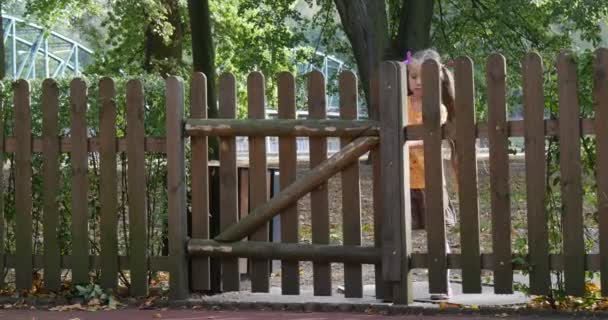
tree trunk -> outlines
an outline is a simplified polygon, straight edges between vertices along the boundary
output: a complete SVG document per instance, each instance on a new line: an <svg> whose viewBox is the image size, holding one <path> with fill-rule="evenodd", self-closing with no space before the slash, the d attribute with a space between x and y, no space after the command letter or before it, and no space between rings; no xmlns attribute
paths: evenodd
<svg viewBox="0 0 608 320"><path fill-rule="evenodd" d="M150 71L159 71L162 77L166 77L177 74L177 67L182 63L183 41L183 28L179 5L179 0L164 0L164 4L167 10L167 17L174 30L168 43L164 41L163 37L153 30L154 26L154 22L150 22L145 32L146 39L145 52L144 69ZM156 70L155 67L160 68Z"/></svg>
<svg viewBox="0 0 608 320"><path fill-rule="evenodd" d="M403 0L398 33L391 39L388 26L388 19L385 1L379 0L334 0L341 19L342 26L351 44L357 65L359 76L365 95L369 114L373 116L374 110L373 104L378 104L377 94L378 72L382 60L403 60L408 50L413 52L430 46L430 27L433 14L434 0Z"/></svg>
<svg viewBox="0 0 608 320"><path fill-rule="evenodd" d="M340 17L343 28L352 47L354 56L358 67L358 72L365 94L368 110L373 110L371 107L373 100L371 96L371 84L370 79L374 78L381 63L384 58L384 54L390 46L390 41L385 1L371 0L334 0Z"/></svg>
<svg viewBox="0 0 608 320"><path fill-rule="evenodd" d="M218 114L216 83L215 54L212 33L210 10L208 0L189 0L188 4L192 41L193 68L195 72L203 72L207 78L207 92L208 114L208 118L217 118ZM218 142L215 137L209 140L209 146L210 150L209 155L210 159L218 160Z"/></svg>

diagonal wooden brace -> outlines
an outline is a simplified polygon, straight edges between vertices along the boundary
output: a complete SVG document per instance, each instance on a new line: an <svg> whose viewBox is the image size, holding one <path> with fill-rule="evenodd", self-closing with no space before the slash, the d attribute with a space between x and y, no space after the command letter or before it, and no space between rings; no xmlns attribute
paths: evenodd
<svg viewBox="0 0 608 320"><path fill-rule="evenodd" d="M353 162L380 142L378 137L362 137L356 139L339 151L330 158L323 162L287 187L265 204L255 209L239 222L231 226L215 238L216 241L225 242L231 242L240 240L251 234L270 220L282 210L292 204Z"/></svg>

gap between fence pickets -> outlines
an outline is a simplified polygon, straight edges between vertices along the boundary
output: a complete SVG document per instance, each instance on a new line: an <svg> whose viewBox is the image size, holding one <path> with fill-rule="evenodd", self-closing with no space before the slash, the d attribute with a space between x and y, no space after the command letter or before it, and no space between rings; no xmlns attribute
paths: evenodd
<svg viewBox="0 0 608 320"><path fill-rule="evenodd" d="M297 180L285 188L278 194L265 204L253 210L247 216L218 235L214 240L222 242L231 242L240 240L254 232L260 227L271 219L282 210L295 202L320 184L326 181L332 176L340 171L379 143L378 137L362 137L356 139L330 158L324 161L316 167L308 172L305 176Z"/></svg>

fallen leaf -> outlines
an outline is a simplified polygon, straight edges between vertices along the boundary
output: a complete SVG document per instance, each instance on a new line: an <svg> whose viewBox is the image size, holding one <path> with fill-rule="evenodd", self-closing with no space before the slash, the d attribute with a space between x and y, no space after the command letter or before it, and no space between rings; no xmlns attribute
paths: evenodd
<svg viewBox="0 0 608 320"><path fill-rule="evenodd" d="M162 319L162 315L160 313L156 313L155 315L154 313L154 318L160 319L161 317Z"/></svg>

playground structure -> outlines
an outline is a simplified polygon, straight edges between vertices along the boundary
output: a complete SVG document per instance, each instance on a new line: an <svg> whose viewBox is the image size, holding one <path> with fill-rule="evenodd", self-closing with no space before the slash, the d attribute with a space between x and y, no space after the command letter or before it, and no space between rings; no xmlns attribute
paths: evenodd
<svg viewBox="0 0 608 320"><path fill-rule="evenodd" d="M127 85L127 138L116 138L116 92L112 79L101 79L98 97L87 97L85 82L77 79L71 83L71 136L61 137L57 128L57 88L50 79L43 86L43 137L32 137L29 82L18 80L14 88L14 137L1 137L4 153L15 153L16 172L16 251L0 260L6 267L15 269L17 289L32 288L32 268L43 268L46 288L58 289L61 269L71 269L73 283L90 282L89 271L101 270L100 284L105 288L117 288L119 270L130 270L132 296L148 295L148 271L169 271L171 298L184 299L193 291L240 291L239 257L250 259L252 292L269 292L270 260L281 260L282 294L300 294L298 261L314 261L314 295L332 295L330 263L345 263L345 297L362 297L361 264L375 265L375 292L378 299L406 305L412 301L410 269L427 268L431 293L447 292L447 269L461 269L464 293L481 293L481 270L493 270L495 294L513 293L513 271L529 270L531 294L547 294L551 286L551 270L563 270L567 295L583 296L586 270L608 274L608 199L598 196L600 253L586 254L583 234L580 135L597 135L597 179L599 195L608 194L608 49L599 49L596 56L594 89L595 119L579 119L576 64L566 52L558 57L560 116L558 120L545 120L542 60L535 54L528 54L524 62L524 120L506 121L506 60L499 54L488 59L487 77L489 113L488 123L475 122L473 62L464 56L455 61L457 121L440 126L440 103L439 66L431 60L424 63L421 73L425 89L423 107L424 125L407 126L406 66L399 62L383 62L371 119L357 120L357 81L353 73L346 71L339 76L340 119L327 119L324 75L316 70L308 74L308 119L296 119L296 81L290 72L278 75L278 119L266 119L263 74L253 72L248 79L248 119L236 120L236 79L229 73L219 78L219 119L207 119L205 75L193 74L190 95L185 94L182 80L173 76L166 80L166 137L146 137L144 129L144 94L141 82L134 80ZM63 257L58 250L56 228L45 228L43 257L32 256L32 211L31 169L32 153L41 153L44 158L45 226L57 226L58 218L55 194L59 184L57 160L58 152L71 152L72 218L72 255ZM148 256L145 195L146 175L143 158L146 152L164 153L167 157L167 179L169 243L169 256ZM508 137L525 137L526 178L529 255L523 256L512 254L508 156ZM424 140L427 196L427 253L412 253L409 188L408 153L403 147L408 140ZM545 178L545 137L560 137L564 251L558 254L550 253L544 200ZM457 145L461 253L446 254L442 186L442 139L453 138ZM476 150L476 138L489 139L492 221L493 253L480 253ZM87 206L87 153L100 153L101 255L91 257L88 245ZM116 209L117 177L116 154L126 152L128 163L130 255L118 256ZM361 215L358 159L368 152L372 154L374 222L374 246L361 246ZM329 245L329 219L326 180L340 172L342 181L344 245ZM249 136L247 208L239 200L236 136ZM298 243L299 219L296 201L310 192L312 201L312 244ZM265 136L279 137L279 189L270 197ZM85 116L88 98L101 101L99 137L88 137ZM296 178L297 151L296 137L309 137L311 171ZM212 136L220 137L220 159L216 177L209 175L208 138ZM280 242L270 242L270 221L280 215ZM340 138L340 150L328 158L326 140L330 137ZM209 193L220 191L218 207L212 208ZM216 235L210 232L211 219L219 219L220 230ZM602 296L608 296L608 276L602 276ZM191 172L186 176L187 143L190 150ZM190 97L190 118L185 118L185 98ZM211 259L219 259L221 270L211 268ZM186 182L192 187L189 204L186 197ZM219 184L209 183L217 177Z"/></svg>

